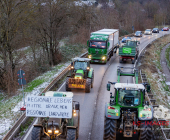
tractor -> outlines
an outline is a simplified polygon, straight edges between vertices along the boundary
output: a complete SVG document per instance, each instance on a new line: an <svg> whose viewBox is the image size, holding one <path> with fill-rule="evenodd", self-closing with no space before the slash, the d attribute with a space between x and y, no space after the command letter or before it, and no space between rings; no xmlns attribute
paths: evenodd
<svg viewBox="0 0 170 140"><path fill-rule="evenodd" d="M142 84L138 84L138 70L134 68L126 67L118 67L117 71L117 75L118 77L117 82L111 82L109 81L107 85L107 90L110 91L111 84L112 85L114 85L115 94L113 95L111 91L110 94L110 102L105 104L105 114L104 135L104 140L116 140L116 135L122 135L127 138L133 138L131 137L136 136L141 140L151 140L151 139L153 135L152 129L153 112L153 108L149 103L148 101L145 101L145 87L150 85ZM135 78L135 83L120 83L120 76L131 76ZM127 69L131 69L131 71L127 73Z"/></svg>
<svg viewBox="0 0 170 140"><path fill-rule="evenodd" d="M91 88L93 88L94 76L94 72L93 68L90 68L90 63L91 59L87 58L74 58L71 64L71 67L70 72L68 77L67 75L66 82L66 91L71 91L72 87L73 88L85 89L85 92L88 93L90 92Z"/></svg>
<svg viewBox="0 0 170 140"><path fill-rule="evenodd" d="M60 114L61 118L57 118L46 116L48 117L38 117L38 121L37 122L34 126L32 131L31 140L77 140L79 135L79 130L80 112L80 106L79 102L75 101L72 101L72 106L69 111L73 112L72 113L72 117L70 118L63 118ZM59 98L55 99L58 101L62 98L59 97L64 97L61 99L67 101L69 96L69 99L74 97L72 92L61 92L49 91L45 93L45 96L50 97L52 97L54 100L57 96ZM58 109L57 105L53 105L54 109L52 109L55 114L59 113L62 109L63 108ZM63 107L61 103L60 106L61 107ZM48 105L48 109L49 107L51 105ZM42 109L46 110L46 108L44 108Z"/></svg>

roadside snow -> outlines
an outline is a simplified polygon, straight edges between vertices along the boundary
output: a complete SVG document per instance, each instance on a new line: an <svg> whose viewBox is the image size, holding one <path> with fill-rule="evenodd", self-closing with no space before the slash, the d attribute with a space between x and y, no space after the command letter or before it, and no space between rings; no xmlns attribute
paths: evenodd
<svg viewBox="0 0 170 140"><path fill-rule="evenodd" d="M56 70L57 69L55 68L52 70L45 73L41 76L40 76L33 80L44 78L45 80L45 82L35 88L34 89L31 93L26 93L26 98L29 95L35 95L35 96L40 94L44 88L48 86L51 81L67 67L71 63L69 62L62 64L57 65L59 66L63 66L61 68ZM23 107L24 104L23 100L17 103L16 104L9 114L10 115L10 119L4 118L6 117L2 114L1 113L2 118L0 120L0 139L4 138L3 137L12 125L14 125L15 121L18 121L16 120L15 119L16 115L20 116L20 111L19 111L21 107ZM19 91L21 92L20 89ZM56 74L55 72L56 71Z"/></svg>

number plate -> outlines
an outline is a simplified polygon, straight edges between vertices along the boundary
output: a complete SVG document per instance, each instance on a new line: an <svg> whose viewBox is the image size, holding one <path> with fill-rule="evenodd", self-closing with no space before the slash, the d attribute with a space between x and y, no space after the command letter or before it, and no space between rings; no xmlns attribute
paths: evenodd
<svg viewBox="0 0 170 140"><path fill-rule="evenodd" d="M99 60L94 60L94 62L99 62Z"/></svg>
<svg viewBox="0 0 170 140"><path fill-rule="evenodd" d="M79 88L84 88L84 85L82 85L72 84L72 87Z"/></svg>

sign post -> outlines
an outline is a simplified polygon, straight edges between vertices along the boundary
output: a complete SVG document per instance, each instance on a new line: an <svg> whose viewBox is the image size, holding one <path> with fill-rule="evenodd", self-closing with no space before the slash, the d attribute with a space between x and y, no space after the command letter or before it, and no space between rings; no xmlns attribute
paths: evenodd
<svg viewBox="0 0 170 140"><path fill-rule="evenodd" d="M134 26L132 26L133 34L134 32Z"/></svg>
<svg viewBox="0 0 170 140"><path fill-rule="evenodd" d="M18 85L21 85L22 87L23 99L24 103L24 107L20 108L21 111L25 111L26 110L25 107L25 100L23 88L23 85L26 85L26 79L24 78L25 74L25 73L21 68L17 73L18 77L19 77L18 81Z"/></svg>

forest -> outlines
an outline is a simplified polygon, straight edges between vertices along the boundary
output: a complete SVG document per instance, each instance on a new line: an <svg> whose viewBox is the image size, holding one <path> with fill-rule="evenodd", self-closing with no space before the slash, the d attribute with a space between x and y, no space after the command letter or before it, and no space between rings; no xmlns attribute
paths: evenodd
<svg viewBox="0 0 170 140"><path fill-rule="evenodd" d="M88 5L84 4L80 5L76 4L77 1L73 0L0 0L0 90L5 92L8 96L12 96L16 94L16 90L19 88L17 80L18 78L16 73L21 68L25 71L27 82L29 82L55 65L60 64L58 63L69 61L69 58L65 58L63 51L60 47L63 39L65 39L67 45L72 47L76 44L85 46L91 32L100 29L104 28L119 29L120 36L128 34L133 32L132 27L134 25L135 31L139 30L144 31L145 29L157 27L160 28L170 25L170 15L169 17L170 9L170 0L97 0L98 4ZM112 1L112 6L108 5L109 1ZM65 50L67 52L67 46Z"/></svg>

